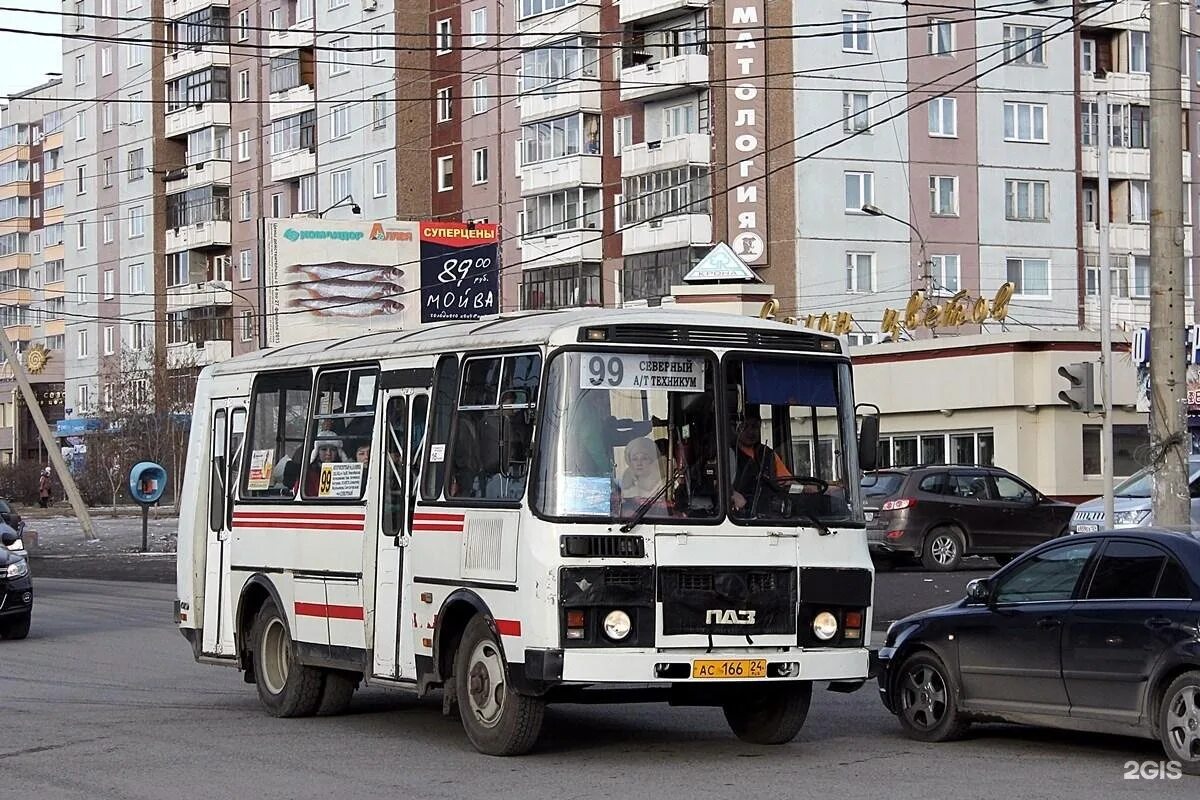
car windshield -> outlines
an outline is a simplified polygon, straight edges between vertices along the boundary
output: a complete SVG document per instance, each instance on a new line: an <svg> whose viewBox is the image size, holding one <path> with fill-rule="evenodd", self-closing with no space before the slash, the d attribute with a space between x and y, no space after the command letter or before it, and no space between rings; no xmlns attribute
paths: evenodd
<svg viewBox="0 0 1200 800"><path fill-rule="evenodd" d="M1153 478L1153 467L1145 467L1113 488L1115 497L1136 498L1150 498L1151 494ZM1188 463L1191 474L1190 482L1195 483L1200 477L1200 461L1193 460Z"/></svg>
<svg viewBox="0 0 1200 800"><path fill-rule="evenodd" d="M9 514L12 510L7 501L0 500L0 514Z"/></svg>
<svg viewBox="0 0 1200 800"><path fill-rule="evenodd" d="M720 514L715 465L717 433L713 358L708 354L644 350L643 351L561 352L554 357L547 371L537 473L533 491L534 509L549 517L628 521L638 514L649 521L673 518L715 518Z"/></svg>
<svg viewBox="0 0 1200 800"><path fill-rule="evenodd" d="M904 481L904 475L899 473L874 473L864 475L861 482L861 489L865 497L869 498L889 496L899 491Z"/></svg>
<svg viewBox="0 0 1200 800"><path fill-rule="evenodd" d="M734 521L776 524L781 520L829 522L850 519L852 509L860 507L858 479L847 480L850 462L846 458L855 445L849 367L837 362L798 356L765 356L729 355L725 363L729 445L726 451L731 479L729 506Z"/></svg>

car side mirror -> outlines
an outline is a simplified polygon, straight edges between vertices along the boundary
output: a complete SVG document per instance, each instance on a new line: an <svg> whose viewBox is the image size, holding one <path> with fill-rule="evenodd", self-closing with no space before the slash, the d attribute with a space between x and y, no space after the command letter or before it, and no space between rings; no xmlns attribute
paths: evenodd
<svg viewBox="0 0 1200 800"><path fill-rule="evenodd" d="M8 547L14 544L19 540L19 536L15 531L8 529L0 533L0 546Z"/></svg>
<svg viewBox="0 0 1200 800"><path fill-rule="evenodd" d="M970 581L967 585L966 590L967 598L974 603L983 604L990 604L991 590L991 586L987 580L981 578Z"/></svg>

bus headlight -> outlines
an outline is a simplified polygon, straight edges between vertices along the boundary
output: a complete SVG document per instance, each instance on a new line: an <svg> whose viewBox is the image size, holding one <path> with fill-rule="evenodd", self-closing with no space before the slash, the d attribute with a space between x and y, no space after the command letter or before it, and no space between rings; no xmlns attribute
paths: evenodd
<svg viewBox="0 0 1200 800"><path fill-rule="evenodd" d="M822 611L814 617L812 628L814 633L820 640L827 641L834 637L838 630L838 623L836 617L831 613L827 611Z"/></svg>
<svg viewBox="0 0 1200 800"><path fill-rule="evenodd" d="M614 641L620 641L626 638L632 630L632 623L628 614L621 610L615 610L607 614L603 622L603 627L605 635L610 639Z"/></svg>

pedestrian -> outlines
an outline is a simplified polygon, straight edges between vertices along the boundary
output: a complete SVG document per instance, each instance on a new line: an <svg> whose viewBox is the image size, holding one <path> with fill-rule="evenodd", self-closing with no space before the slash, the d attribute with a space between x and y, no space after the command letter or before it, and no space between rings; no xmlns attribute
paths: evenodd
<svg viewBox="0 0 1200 800"><path fill-rule="evenodd" d="M51 497L51 471L50 467L45 467L42 471L39 480L39 504L42 509L47 508Z"/></svg>

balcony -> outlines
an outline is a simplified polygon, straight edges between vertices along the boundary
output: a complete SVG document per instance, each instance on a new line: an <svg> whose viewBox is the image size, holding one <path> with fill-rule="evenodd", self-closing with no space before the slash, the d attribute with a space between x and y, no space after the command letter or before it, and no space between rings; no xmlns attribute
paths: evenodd
<svg viewBox="0 0 1200 800"><path fill-rule="evenodd" d="M33 329L31 325L26 324L22 325L5 326L5 333L10 342L26 342L31 340L33 335Z"/></svg>
<svg viewBox="0 0 1200 800"><path fill-rule="evenodd" d="M31 265L31 255L27 253L14 253L0 257L0 271L5 271L13 269L29 269Z"/></svg>
<svg viewBox="0 0 1200 800"><path fill-rule="evenodd" d="M579 155L523 166L520 171L521 187L521 194L527 196L566 188L582 186L598 186L602 185L601 170L602 157L598 155Z"/></svg>
<svg viewBox="0 0 1200 800"><path fill-rule="evenodd" d="M312 48L315 43L315 32L313 28L313 19L297 23L287 30L270 32L268 39L272 54L303 48Z"/></svg>
<svg viewBox="0 0 1200 800"><path fill-rule="evenodd" d="M228 282L214 282L204 283L193 283L167 289L167 312L175 312L193 308L204 308L221 305L231 305L233 301L233 296Z"/></svg>
<svg viewBox="0 0 1200 800"><path fill-rule="evenodd" d="M1110 314L1113 328L1130 331L1149 325L1150 313L1150 298L1110 297ZM1099 296L1087 296L1084 304L1085 324L1094 329L1099 326L1101 309Z"/></svg>
<svg viewBox="0 0 1200 800"><path fill-rule="evenodd" d="M0 291L0 305L6 306L19 305L27 306L33 302L33 293L31 289L22 287Z"/></svg>
<svg viewBox="0 0 1200 800"><path fill-rule="evenodd" d="M270 94L270 121L274 121L310 110L315 107L315 90L311 85L302 84L281 92L274 92Z"/></svg>
<svg viewBox="0 0 1200 800"><path fill-rule="evenodd" d="M546 87L541 90L522 95L520 99L521 122L525 123L564 115L581 111L599 113L601 109L599 83L593 80L588 81L571 81Z"/></svg>
<svg viewBox="0 0 1200 800"><path fill-rule="evenodd" d="M1148 254L1150 250L1150 228L1148 224L1112 223L1109 227L1109 251L1115 257L1131 253L1140 254ZM1098 252L1101 234L1095 225L1085 223L1082 230L1083 249L1092 252ZM1184 232L1183 246L1185 254L1190 256L1193 250L1190 229Z"/></svg>
<svg viewBox="0 0 1200 800"><path fill-rule="evenodd" d="M168 345L167 352L167 365L171 369L202 367L228 360L232 357L232 342L227 340L209 340L199 344L188 342Z"/></svg>
<svg viewBox="0 0 1200 800"><path fill-rule="evenodd" d="M16 180L0 186L0 199L7 199L15 197L22 197L26 198L31 197L33 183L27 180Z"/></svg>
<svg viewBox="0 0 1200 800"><path fill-rule="evenodd" d="M1129 178L1148 180L1150 176L1150 151L1146 149L1138 149L1109 147L1109 175L1113 180ZM1099 158L1099 148L1094 146L1082 146L1081 151L1081 171L1086 176L1098 176ZM1190 182L1191 172L1191 152L1181 152L1184 182Z"/></svg>
<svg viewBox="0 0 1200 800"><path fill-rule="evenodd" d="M621 0L619 21L623 24L633 22L647 22L672 15L678 12L686 10L697 10L709 7L709 0Z"/></svg>
<svg viewBox="0 0 1200 800"><path fill-rule="evenodd" d="M709 59L707 55L686 54L668 58L655 62L621 69L620 77L621 83L620 98L622 102L654 98L664 98L672 95L696 91L707 87L709 83Z"/></svg>
<svg viewBox="0 0 1200 800"><path fill-rule="evenodd" d="M65 335L65 320L61 319L52 319L45 322L42 329L42 335L46 337Z"/></svg>
<svg viewBox="0 0 1200 800"><path fill-rule="evenodd" d="M196 105L192 105L166 114L165 119L166 138L176 138L186 136L188 133L216 125L226 127L230 126L230 104L226 101L212 101Z"/></svg>
<svg viewBox="0 0 1200 800"><path fill-rule="evenodd" d="M598 35L601 29L601 15L598 3L580 3L518 21L518 30L521 34L520 39L520 48L527 49L540 47L566 36L591 35Z"/></svg>
<svg viewBox="0 0 1200 800"><path fill-rule="evenodd" d="M165 249L169 252L176 252L192 249L203 249L221 247L228 248L231 243L231 223L227 221L208 221L194 224L175 229L166 230Z"/></svg>
<svg viewBox="0 0 1200 800"><path fill-rule="evenodd" d="M315 151L308 148L301 148L282 155L275 154L271 158L271 177L274 182L297 180L301 177L314 173L316 169Z"/></svg>
<svg viewBox="0 0 1200 800"><path fill-rule="evenodd" d="M168 192L176 192L201 187L212 184L229 185L231 180L231 162L227 160L210 160L202 163L170 171L165 176Z"/></svg>
<svg viewBox="0 0 1200 800"><path fill-rule="evenodd" d="M1098 77L1091 73L1085 73L1080 76L1080 90L1082 94L1101 92L1108 92L1115 96L1110 98L1110 104L1114 103L1119 99L1124 102L1128 102L1132 98L1145 98L1147 102L1149 98L1149 73L1132 73L1110 72L1102 77Z"/></svg>
<svg viewBox="0 0 1200 800"><path fill-rule="evenodd" d="M624 255L693 246L707 245L712 243L712 217L707 214L683 214L627 228L622 232L623 244L622 251Z"/></svg>
<svg viewBox="0 0 1200 800"><path fill-rule="evenodd" d="M621 154L621 175L625 177L686 165L707 165L711 163L711 136L704 134L687 134L656 142L649 142L625 147Z"/></svg>
<svg viewBox="0 0 1200 800"><path fill-rule="evenodd" d="M213 6L229 7L229 0L163 0L163 14L167 17L173 19L180 18L194 12Z"/></svg>
<svg viewBox="0 0 1200 800"><path fill-rule="evenodd" d="M43 288L43 300L51 300L65 296L65 282L62 280L46 283Z"/></svg>
<svg viewBox="0 0 1200 800"><path fill-rule="evenodd" d="M522 253L520 261L523 269L531 269L587 261L600 262L603 258L603 232L595 229L566 231L546 236L536 236L522 237L520 243Z"/></svg>
<svg viewBox="0 0 1200 800"><path fill-rule="evenodd" d="M204 45L176 51L167 55L164 59L164 71L165 79L169 81L202 69L213 67L228 67L230 63L230 53L228 45L223 43Z"/></svg>

